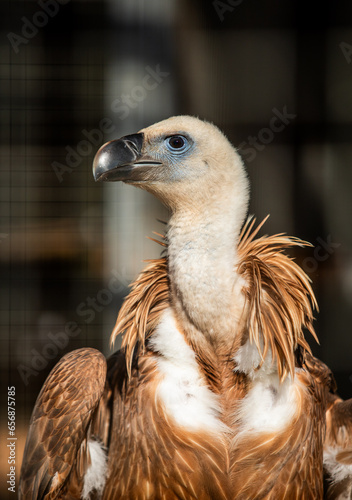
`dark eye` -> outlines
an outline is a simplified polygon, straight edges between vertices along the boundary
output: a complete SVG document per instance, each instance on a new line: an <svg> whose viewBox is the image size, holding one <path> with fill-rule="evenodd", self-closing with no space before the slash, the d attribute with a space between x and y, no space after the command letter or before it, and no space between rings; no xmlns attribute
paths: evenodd
<svg viewBox="0 0 352 500"><path fill-rule="evenodd" d="M169 144L172 148L177 149L181 148L184 146L185 142L182 136L174 136L169 138Z"/></svg>
<svg viewBox="0 0 352 500"><path fill-rule="evenodd" d="M179 135L174 135L176 136L171 136L166 138L165 141L168 148L171 152L176 153L181 153L185 151L189 147L189 143L186 137Z"/></svg>

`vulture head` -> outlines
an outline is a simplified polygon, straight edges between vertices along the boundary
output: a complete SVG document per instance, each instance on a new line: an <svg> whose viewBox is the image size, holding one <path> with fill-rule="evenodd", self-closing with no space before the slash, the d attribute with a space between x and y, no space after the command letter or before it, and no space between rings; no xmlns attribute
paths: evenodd
<svg viewBox="0 0 352 500"><path fill-rule="evenodd" d="M143 129L136 134L128 135L103 145L96 155L93 166L95 181L120 181L137 186L152 193L174 212L182 208L203 213L204 208L213 202L213 211L221 203L221 210L236 200L236 212L243 219L247 210L248 198L248 182L241 159L229 141L217 127L212 124L190 116L175 116Z"/></svg>

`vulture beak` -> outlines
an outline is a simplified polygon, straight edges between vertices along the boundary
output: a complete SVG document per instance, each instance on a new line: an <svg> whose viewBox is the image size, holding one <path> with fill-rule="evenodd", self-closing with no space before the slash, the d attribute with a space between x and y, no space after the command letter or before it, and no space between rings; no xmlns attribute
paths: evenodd
<svg viewBox="0 0 352 500"><path fill-rule="evenodd" d="M139 181L144 179L141 173L141 169L155 165L159 165L162 163L154 161L152 158L143 155L142 150L144 139L144 133L137 133L122 137L120 139L111 141L103 145L98 151L94 159L93 166L93 174L96 181Z"/></svg>

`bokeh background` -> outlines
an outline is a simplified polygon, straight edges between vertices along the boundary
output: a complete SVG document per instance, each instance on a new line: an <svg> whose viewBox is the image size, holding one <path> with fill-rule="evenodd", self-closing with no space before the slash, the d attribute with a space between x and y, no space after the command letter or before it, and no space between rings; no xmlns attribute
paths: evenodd
<svg viewBox="0 0 352 500"><path fill-rule="evenodd" d="M200 1L194 0L17 0L1 2L1 125L0 242L1 400L1 496L6 494L7 452L7 386L16 386L17 473L33 402L51 368L65 352L90 345L110 354L109 336L128 285L143 266L143 260L159 256L160 247L145 237L164 230L158 219L167 220L167 212L152 196L122 184L95 185L91 172L93 156L101 144L175 114L191 114L215 122L241 151L252 185L251 211L260 220L270 212L266 233L286 232L307 240L316 245L295 255L312 280L321 309L315 323L321 346L313 346L314 352L334 370L342 397L352 397L352 230L351 226L352 204L352 3L347 0L328 2L229 0Z"/></svg>

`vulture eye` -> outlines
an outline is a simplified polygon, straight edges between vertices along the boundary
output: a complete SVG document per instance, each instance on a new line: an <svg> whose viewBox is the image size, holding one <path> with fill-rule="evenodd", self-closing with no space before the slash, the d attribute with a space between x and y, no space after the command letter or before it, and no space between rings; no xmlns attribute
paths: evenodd
<svg viewBox="0 0 352 500"><path fill-rule="evenodd" d="M190 145L186 137L180 135L176 135L174 136L170 136L165 139L166 145L169 150L174 153L182 153L189 148Z"/></svg>

